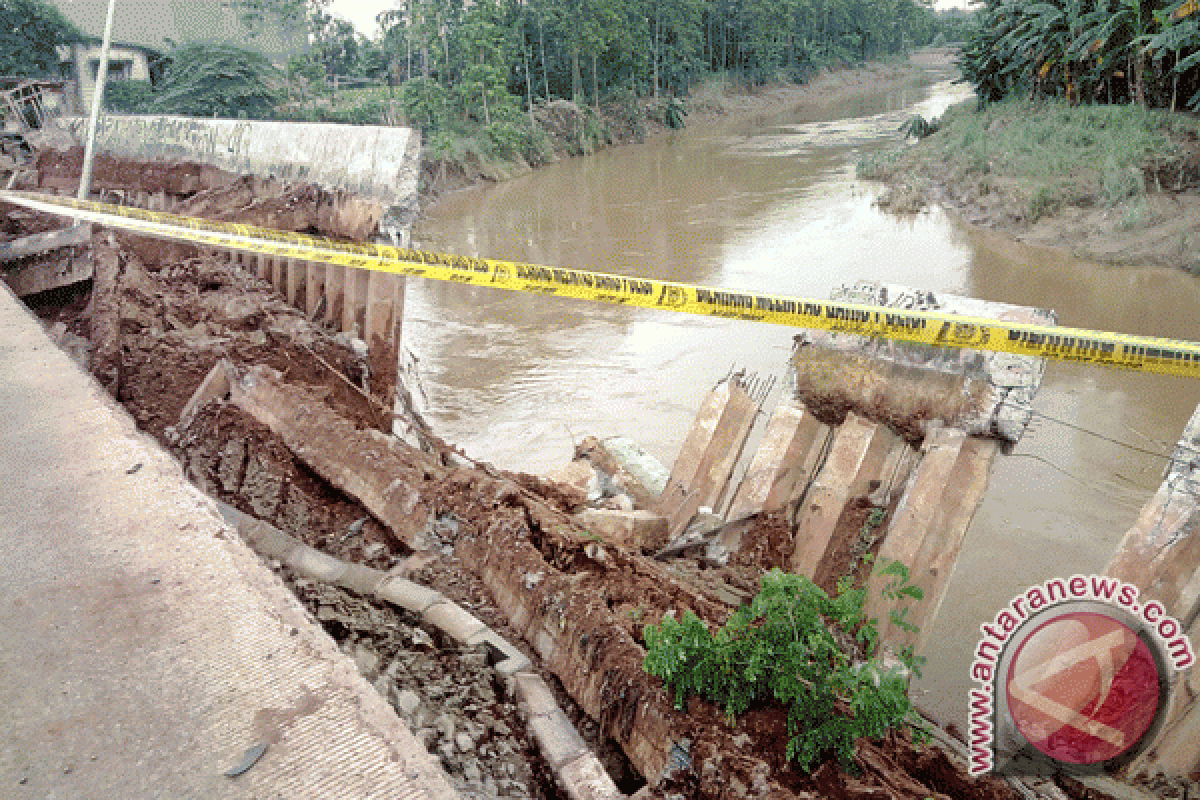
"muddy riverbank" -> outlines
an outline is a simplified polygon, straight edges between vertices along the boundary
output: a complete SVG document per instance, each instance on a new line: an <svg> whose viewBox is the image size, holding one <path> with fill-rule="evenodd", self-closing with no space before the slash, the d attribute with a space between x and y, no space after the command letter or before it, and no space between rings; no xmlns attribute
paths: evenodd
<svg viewBox="0 0 1200 800"><path fill-rule="evenodd" d="M874 154L859 164L860 175L885 181L889 187L880 198L880 205L900 213L916 213L934 203L954 211L967 222L995 229L1023 243L1066 249L1072 256L1114 265L1179 267L1200 275L1200 125L1194 115L1147 112L1131 107L1070 107L1057 102L1006 102L978 111L973 100L949 109L940 122L941 130L905 148Z"/></svg>
<svg viewBox="0 0 1200 800"><path fill-rule="evenodd" d="M427 150L423 155L420 193L423 210L448 192L477 185L509 180L529 173L533 168L673 133L664 118L665 98L629 98L592 108L561 100L535 108L534 116L539 126L547 135L550 149L542 163L533 166L520 156L510 160L485 159L471 152L440 156ZM777 83L756 87L733 83L724 76L712 79L679 101L688 129L702 129L724 120L779 114L797 106L831 107L843 105L861 96L928 85L942 73L953 68L953 51L943 48L927 48L913 54L910 60L868 64L861 67L825 70L805 84Z"/></svg>

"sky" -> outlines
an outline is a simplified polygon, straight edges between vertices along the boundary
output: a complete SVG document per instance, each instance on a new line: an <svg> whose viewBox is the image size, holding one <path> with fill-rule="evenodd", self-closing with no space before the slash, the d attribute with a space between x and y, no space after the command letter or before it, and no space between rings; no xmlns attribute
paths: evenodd
<svg viewBox="0 0 1200 800"><path fill-rule="evenodd" d="M379 12L398 6L391 0L333 0L329 7L331 12L350 21L360 33L369 37L374 37L378 30L375 18ZM936 0L935 7L941 9L956 7L965 7L968 0Z"/></svg>

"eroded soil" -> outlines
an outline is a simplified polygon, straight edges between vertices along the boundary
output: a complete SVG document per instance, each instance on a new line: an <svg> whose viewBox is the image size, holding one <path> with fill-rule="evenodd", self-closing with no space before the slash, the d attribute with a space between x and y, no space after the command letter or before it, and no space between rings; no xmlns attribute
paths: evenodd
<svg viewBox="0 0 1200 800"><path fill-rule="evenodd" d="M955 798L989 800L1018 796L1001 779L968 779L963 765L939 749L897 736L860 746L853 775L826 761L810 774L799 774L782 759L781 711L763 707L735 725L710 704L692 697L685 713L676 710L660 681L643 671L643 627L689 610L714 627L724 622L733 606L752 593L763 570L785 565L792 548L789 525L780 516L765 516L746 530L744 550L728 567L710 568L683 559L669 564L603 543L570 520L582 501L576 491L473 462L429 434L421 451L388 436L391 391L345 338L330 333L287 305L266 283L225 262L151 241L100 231L93 238L98 266L90 296L39 311L50 329L87 365L147 431L175 453L199 488L333 556L405 575L441 590L527 652L560 695L560 701L626 793L640 790L645 775L660 781L639 796L733 800L737 798ZM442 762L466 797L558 798L550 773L476 652L446 643L402 614L307 580L285 575L299 597ZM335 414L362 432L370 430L402 459L429 514L434 549L415 553L352 497L328 484L270 430L218 395L185 421L179 416L195 390L221 358L241 372L262 364L276 370L310 414ZM206 190L228 198L240 188L235 182ZM855 516L844 528L848 538L864 524ZM304 216L284 217L294 226L307 225ZM250 198L239 209L269 207Z"/></svg>

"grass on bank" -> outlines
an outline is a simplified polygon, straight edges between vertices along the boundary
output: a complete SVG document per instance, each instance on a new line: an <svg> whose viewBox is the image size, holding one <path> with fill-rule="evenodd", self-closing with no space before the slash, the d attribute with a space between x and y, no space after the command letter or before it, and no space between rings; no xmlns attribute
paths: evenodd
<svg viewBox="0 0 1200 800"><path fill-rule="evenodd" d="M902 182L924 189L931 182L953 185L981 196L998 191L1033 221L1066 205L1117 207L1154 189L1179 189L1196 176L1187 174L1188 140L1200 135L1200 122L1194 116L1146 109L1139 106L1071 106L1059 100L1008 100L977 111L974 100L950 108L940 121L940 130L909 148L869 155L857 165L860 177Z"/></svg>

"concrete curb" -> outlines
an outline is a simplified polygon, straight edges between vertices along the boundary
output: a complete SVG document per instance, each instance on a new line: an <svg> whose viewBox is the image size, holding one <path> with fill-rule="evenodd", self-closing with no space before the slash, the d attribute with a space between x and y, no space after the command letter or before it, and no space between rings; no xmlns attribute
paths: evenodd
<svg viewBox="0 0 1200 800"><path fill-rule="evenodd" d="M368 567L343 562L303 544L288 534L217 500L221 514L261 556L276 559L305 576L380 599L420 615L422 620L466 646L487 645L494 669L505 678L508 691L514 695L541 752L570 800L616 800L625 798L555 700L551 689L533 669L529 659L494 630L436 590Z"/></svg>

